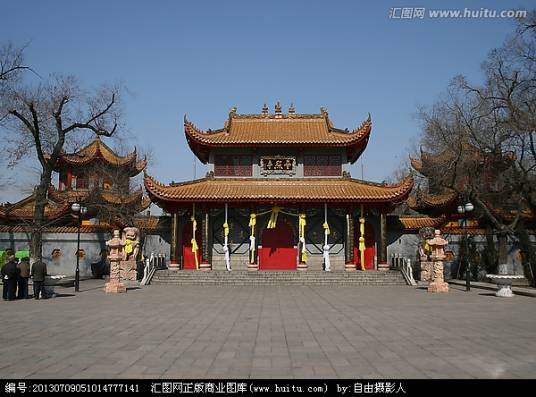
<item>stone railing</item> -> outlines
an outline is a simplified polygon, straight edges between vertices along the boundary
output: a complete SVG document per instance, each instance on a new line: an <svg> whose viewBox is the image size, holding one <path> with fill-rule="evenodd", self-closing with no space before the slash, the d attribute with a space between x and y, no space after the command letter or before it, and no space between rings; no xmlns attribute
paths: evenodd
<svg viewBox="0 0 536 397"><path fill-rule="evenodd" d="M142 285L148 285L151 281L156 270L163 269L167 268L165 260L166 259L164 255L151 253L150 257L145 260L144 273L143 278L140 283Z"/></svg>

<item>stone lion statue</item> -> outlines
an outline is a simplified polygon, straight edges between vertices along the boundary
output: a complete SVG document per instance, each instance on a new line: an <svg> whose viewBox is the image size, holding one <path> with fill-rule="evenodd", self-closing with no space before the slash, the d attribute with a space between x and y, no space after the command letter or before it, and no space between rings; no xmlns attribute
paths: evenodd
<svg viewBox="0 0 536 397"><path fill-rule="evenodd" d="M128 280L135 281L137 278L137 257L140 249L139 234L139 229L135 227L124 227L122 234L122 240L124 244L124 256L121 262L121 278L124 280Z"/></svg>

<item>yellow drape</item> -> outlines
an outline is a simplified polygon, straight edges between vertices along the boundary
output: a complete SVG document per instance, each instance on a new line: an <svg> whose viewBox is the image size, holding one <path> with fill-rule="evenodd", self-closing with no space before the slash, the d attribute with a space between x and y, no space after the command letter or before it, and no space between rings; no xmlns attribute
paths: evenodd
<svg viewBox="0 0 536 397"><path fill-rule="evenodd" d="M323 226L324 230L327 231L328 236L330 233L330 228L328 223L326 222L324 222L322 226Z"/></svg>
<svg viewBox="0 0 536 397"><path fill-rule="evenodd" d="M128 254L132 253L134 249L134 243L139 243L137 242L139 241L135 240L126 239L125 242L125 253Z"/></svg>
<svg viewBox="0 0 536 397"><path fill-rule="evenodd" d="M271 214L270 219L267 225L267 229L272 229L276 228L277 220L280 209L278 206L273 206Z"/></svg>
<svg viewBox="0 0 536 397"><path fill-rule="evenodd" d="M365 236L364 238L365 230L365 222L363 206L361 206L361 217L359 218L360 226L359 248L360 254L361 270L365 270Z"/></svg>
<svg viewBox="0 0 536 397"><path fill-rule="evenodd" d="M196 235L197 226L197 222L195 218L195 204L194 202L193 207L191 219L192 223L192 240L191 238L192 251L194 254L196 269L197 271L199 268L199 262L197 253L198 249L198 245L195 237Z"/></svg>
<svg viewBox="0 0 536 397"><path fill-rule="evenodd" d="M224 236L228 236L229 234L229 226L227 222L226 221L223 225L224 232Z"/></svg>
<svg viewBox="0 0 536 397"><path fill-rule="evenodd" d="M256 214L251 212L250 216L249 227L251 228L250 241L251 243L252 237L254 240L255 232L256 218ZM255 257L255 244L250 244L250 263L254 263Z"/></svg>
<svg viewBox="0 0 536 397"><path fill-rule="evenodd" d="M301 252L301 258L302 262L307 262L308 257L307 254L305 244L305 233L306 219L306 215L305 213L301 213L300 215L299 213L299 236L300 240L303 244Z"/></svg>

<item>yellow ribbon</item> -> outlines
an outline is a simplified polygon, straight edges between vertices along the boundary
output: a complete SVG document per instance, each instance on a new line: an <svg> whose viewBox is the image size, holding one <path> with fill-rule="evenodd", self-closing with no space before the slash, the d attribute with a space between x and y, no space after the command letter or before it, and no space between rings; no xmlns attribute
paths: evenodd
<svg viewBox="0 0 536 397"><path fill-rule="evenodd" d="M280 209L278 206L274 206L272 209L272 213L271 214L270 219L267 225L267 229L272 229L276 228L277 220Z"/></svg>
<svg viewBox="0 0 536 397"><path fill-rule="evenodd" d="M250 242L252 236L254 239L256 220L256 214L251 212L250 217L249 225L251 229ZM254 252L255 254L255 245L250 244L250 263L254 263L255 257Z"/></svg>
<svg viewBox="0 0 536 397"><path fill-rule="evenodd" d="M330 232L330 228L328 223L326 222L324 222L322 226L329 236Z"/></svg>
<svg viewBox="0 0 536 397"><path fill-rule="evenodd" d="M224 236L228 236L229 234L229 226L227 222L226 221L223 225L224 232Z"/></svg>
<svg viewBox="0 0 536 397"><path fill-rule="evenodd" d="M361 270L365 270L365 264L364 266L365 258L365 240L364 236L365 232L365 220L364 216L359 218L360 226L359 249L360 252Z"/></svg>
<svg viewBox="0 0 536 397"><path fill-rule="evenodd" d="M305 213L301 213L300 215L299 213L299 237L303 244L301 252L301 258L302 262L306 263L308 258L305 245L305 233L306 219L306 215Z"/></svg>
<svg viewBox="0 0 536 397"><path fill-rule="evenodd" d="M139 241L135 240L126 239L125 242L125 250L126 254L128 254L132 253L134 249L134 244L132 243L139 243L137 242Z"/></svg>
<svg viewBox="0 0 536 397"><path fill-rule="evenodd" d="M191 238L192 251L194 254L196 269L197 271L199 268L199 262L197 253L198 249L198 245L195 238L196 234L197 226L197 222L195 218L195 202L193 205L193 209L191 218L192 224L192 240Z"/></svg>
<svg viewBox="0 0 536 397"><path fill-rule="evenodd" d="M300 238L304 238L305 236L306 216L306 215L307 214L303 213L299 215L299 236Z"/></svg>

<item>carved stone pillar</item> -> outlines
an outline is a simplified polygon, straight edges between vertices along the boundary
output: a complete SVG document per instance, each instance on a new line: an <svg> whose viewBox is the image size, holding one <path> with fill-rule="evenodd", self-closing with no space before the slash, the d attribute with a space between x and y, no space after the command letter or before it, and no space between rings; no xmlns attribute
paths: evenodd
<svg viewBox="0 0 536 397"><path fill-rule="evenodd" d="M112 239L106 242L106 245L110 248L110 253L108 257L110 261L110 275L109 282L105 284L105 293L120 293L127 292L126 287L121 281L120 263L124 256L124 250L125 242L120 239L119 230L114 230Z"/></svg>
<svg viewBox="0 0 536 397"><path fill-rule="evenodd" d="M356 271L356 266L354 262L354 220L352 214L350 210L346 213L346 222L345 245L345 271Z"/></svg>
<svg viewBox="0 0 536 397"><path fill-rule="evenodd" d="M171 238L170 245L170 258L169 269L179 270L180 264L178 256L178 236L179 216L176 210L171 216L171 227L170 234Z"/></svg>
<svg viewBox="0 0 536 397"><path fill-rule="evenodd" d="M203 209L202 222L202 245L201 250L202 256L200 266L200 270L205 271L209 271L213 269L210 262L210 252L212 248L210 239L209 226L210 228L209 219L209 212L207 208Z"/></svg>
<svg viewBox="0 0 536 397"><path fill-rule="evenodd" d="M443 260L445 259L444 248L448 243L445 239L442 238L439 230L435 230L435 237L427 241L430 246L432 250L432 281L428 287L428 292L448 292L449 290L448 284L444 282L443 269Z"/></svg>

